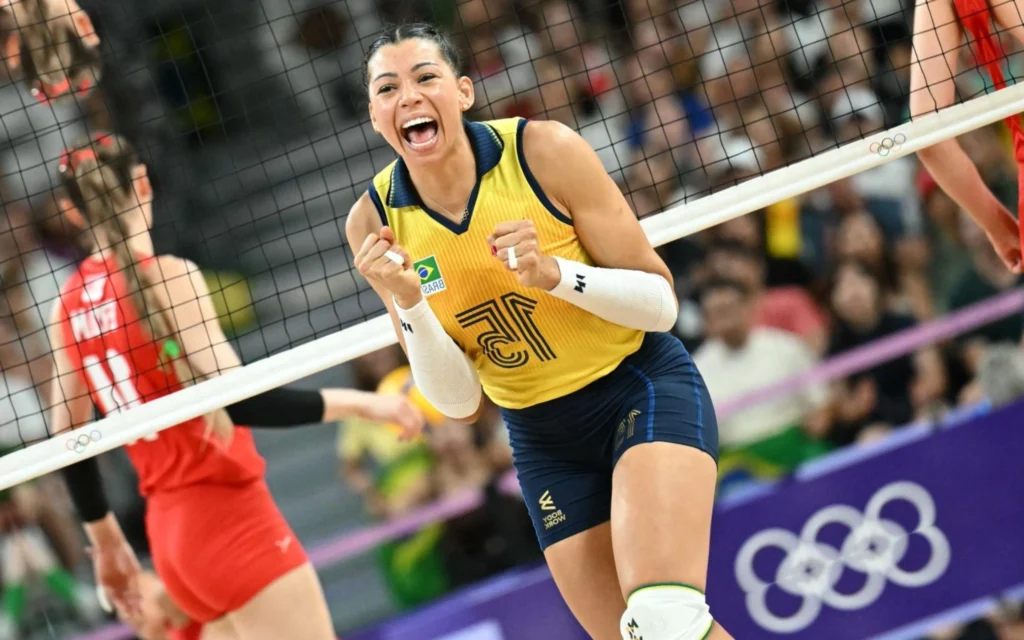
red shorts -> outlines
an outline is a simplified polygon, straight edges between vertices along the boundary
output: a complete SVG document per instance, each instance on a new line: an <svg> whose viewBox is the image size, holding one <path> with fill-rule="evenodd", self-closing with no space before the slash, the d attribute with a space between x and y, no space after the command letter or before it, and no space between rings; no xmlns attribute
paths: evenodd
<svg viewBox="0 0 1024 640"><path fill-rule="evenodd" d="M202 633L203 625L192 621L189 625L182 629L170 629L168 635L169 640L200 640Z"/></svg>
<svg viewBox="0 0 1024 640"><path fill-rule="evenodd" d="M308 562L304 549L278 509L264 481L244 485L201 485L151 496L147 507L146 526L155 568L167 591L177 605L197 623L207 623L240 608L275 580Z"/></svg>

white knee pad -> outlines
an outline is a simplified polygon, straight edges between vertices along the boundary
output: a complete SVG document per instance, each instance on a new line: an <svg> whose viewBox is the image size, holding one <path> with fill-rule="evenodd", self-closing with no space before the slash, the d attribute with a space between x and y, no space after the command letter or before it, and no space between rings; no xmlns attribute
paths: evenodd
<svg viewBox="0 0 1024 640"><path fill-rule="evenodd" d="M626 610L620 621L620 629L623 640L703 640L711 630L713 620L703 594L699 590L681 585L654 585L638 589L629 597Z"/></svg>

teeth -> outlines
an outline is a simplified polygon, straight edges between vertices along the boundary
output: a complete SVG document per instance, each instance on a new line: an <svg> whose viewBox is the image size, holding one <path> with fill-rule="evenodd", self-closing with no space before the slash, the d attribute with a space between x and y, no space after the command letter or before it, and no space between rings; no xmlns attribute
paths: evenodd
<svg viewBox="0 0 1024 640"><path fill-rule="evenodd" d="M407 129L413 126L424 124L432 123L435 121L431 118L427 117L421 117L407 122L403 124L403 129Z"/></svg>

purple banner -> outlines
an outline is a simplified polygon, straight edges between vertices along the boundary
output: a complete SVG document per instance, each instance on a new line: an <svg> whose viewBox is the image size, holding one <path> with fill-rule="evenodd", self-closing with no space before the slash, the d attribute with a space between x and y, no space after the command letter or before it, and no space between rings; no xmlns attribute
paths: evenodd
<svg viewBox="0 0 1024 640"><path fill-rule="evenodd" d="M926 427L909 427L893 438L868 448L844 451L804 468L798 477L748 499L721 504L715 517L708 595L715 617L737 638L820 640L910 639L924 635L924 630L941 622L960 621L980 615L993 596L1019 590L1024 580L1024 500L1019 499L1024 485L1024 431L1020 427L1022 404L933 433ZM350 640L391 640L414 637L424 640L515 640L529 638L586 639L573 620L544 568L510 574L373 629L346 636Z"/></svg>

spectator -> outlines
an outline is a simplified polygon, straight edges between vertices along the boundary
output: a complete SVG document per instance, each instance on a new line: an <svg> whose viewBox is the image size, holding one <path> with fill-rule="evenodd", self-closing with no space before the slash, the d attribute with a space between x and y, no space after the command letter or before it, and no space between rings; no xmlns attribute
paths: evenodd
<svg viewBox="0 0 1024 640"><path fill-rule="evenodd" d="M770 327L793 334L802 338L814 353L823 353L828 339L826 319L807 289L796 286L765 287L765 268L763 256L736 242L721 241L714 244L707 253L708 269L712 277L731 279L741 283L752 297L754 304L754 321L756 326Z"/></svg>
<svg viewBox="0 0 1024 640"><path fill-rule="evenodd" d="M755 325L756 300L748 288L739 282L726 280L709 283L702 294L708 339L694 355L694 361L701 372L716 405L722 405L765 387L812 370L817 361L815 353L797 336L779 329ZM724 477L735 473L771 477L790 471L798 464L827 450L817 437L827 431L827 387L820 384L804 385L733 413L719 415L720 471Z"/></svg>
<svg viewBox="0 0 1024 640"><path fill-rule="evenodd" d="M855 440L870 426L870 434L905 424L934 406L945 394L946 376L942 360L935 348L924 348L912 355L902 356L836 384L832 394L835 424L830 439L837 445L849 444ZM836 355L914 326L916 322L913 317L888 310L884 304L885 289L881 279L868 265L850 261L841 264L836 270L832 284L831 303L836 325L829 349L829 355Z"/></svg>

